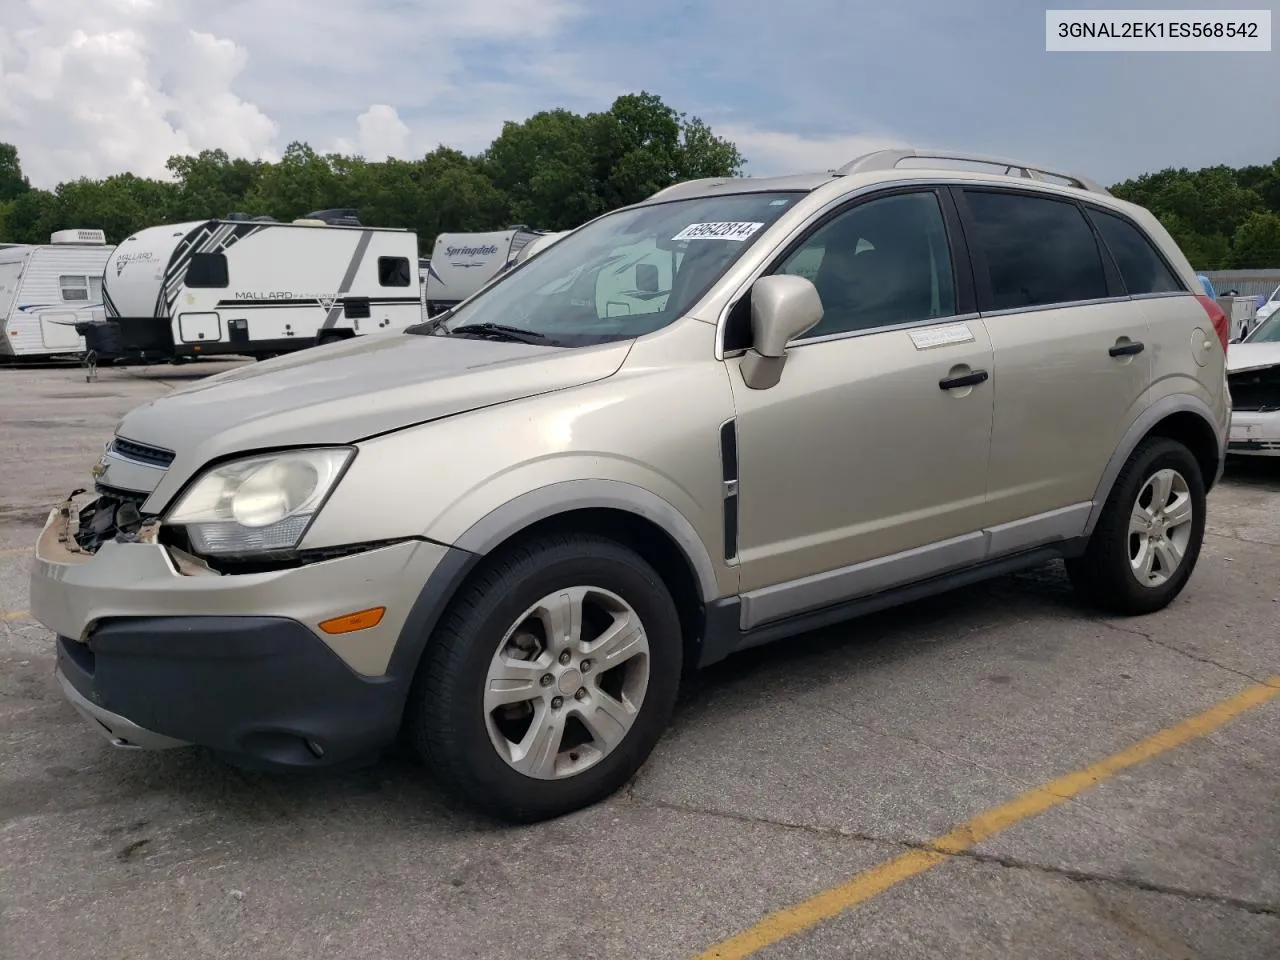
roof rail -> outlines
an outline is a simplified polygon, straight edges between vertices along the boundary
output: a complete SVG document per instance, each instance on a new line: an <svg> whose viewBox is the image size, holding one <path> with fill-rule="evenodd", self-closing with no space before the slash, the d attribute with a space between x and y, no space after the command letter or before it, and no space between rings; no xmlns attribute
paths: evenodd
<svg viewBox="0 0 1280 960"><path fill-rule="evenodd" d="M903 160L919 158L969 162L1005 168L1004 175L1013 175L1012 171L1018 171L1016 175L1025 178L1043 181L1047 176L1065 179L1078 188L1091 192L1110 195L1107 189L1095 181L1076 175L1021 161L970 153L936 150L894 149L884 149L859 156L833 172L841 176L870 171L896 169Z"/></svg>
<svg viewBox="0 0 1280 960"><path fill-rule="evenodd" d="M660 198L674 199L683 194L696 194L704 188L714 185L721 185L729 182L735 178L728 177L708 177L678 182L660 190L646 198L643 202L650 202Z"/></svg>

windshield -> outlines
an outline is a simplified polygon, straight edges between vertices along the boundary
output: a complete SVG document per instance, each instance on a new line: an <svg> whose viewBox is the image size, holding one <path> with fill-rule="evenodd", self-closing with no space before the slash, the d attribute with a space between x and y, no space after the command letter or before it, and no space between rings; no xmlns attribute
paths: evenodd
<svg viewBox="0 0 1280 960"><path fill-rule="evenodd" d="M560 346L581 346L636 337L658 330L678 318L736 261L761 233L804 195L799 193L752 193L690 199L618 211L586 225L545 248L440 319L407 329L411 332L466 336L507 335Z"/></svg>
<svg viewBox="0 0 1280 960"><path fill-rule="evenodd" d="M1267 318L1247 336L1243 342L1252 343L1269 343L1280 342L1280 310Z"/></svg>

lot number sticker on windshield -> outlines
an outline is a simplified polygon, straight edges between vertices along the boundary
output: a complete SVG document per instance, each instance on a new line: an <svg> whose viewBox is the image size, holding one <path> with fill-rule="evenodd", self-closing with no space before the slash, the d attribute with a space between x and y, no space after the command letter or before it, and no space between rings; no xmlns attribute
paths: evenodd
<svg viewBox="0 0 1280 960"><path fill-rule="evenodd" d="M688 225L673 237L671 241L679 241L701 239L713 239L737 241L744 241L765 225L759 222L709 222L707 223L696 223Z"/></svg>

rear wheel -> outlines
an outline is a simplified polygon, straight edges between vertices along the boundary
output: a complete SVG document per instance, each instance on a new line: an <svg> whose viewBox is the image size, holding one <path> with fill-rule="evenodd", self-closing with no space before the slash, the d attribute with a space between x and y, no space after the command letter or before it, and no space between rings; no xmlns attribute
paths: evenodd
<svg viewBox="0 0 1280 960"><path fill-rule="evenodd" d="M1205 522L1206 491L1199 463L1185 445L1171 439L1156 437L1142 442L1119 473L1084 556L1067 561L1067 571L1077 592L1098 607L1123 615L1140 615L1163 609L1180 593L1193 572L1202 545Z"/></svg>
<svg viewBox="0 0 1280 960"><path fill-rule="evenodd" d="M407 712L410 740L442 782L501 820L528 822L559 816L603 799L622 787L646 760L670 720L680 679L683 646L676 607L660 577L640 556L612 541L585 535L547 538L509 551L489 562L456 600L427 646Z"/></svg>

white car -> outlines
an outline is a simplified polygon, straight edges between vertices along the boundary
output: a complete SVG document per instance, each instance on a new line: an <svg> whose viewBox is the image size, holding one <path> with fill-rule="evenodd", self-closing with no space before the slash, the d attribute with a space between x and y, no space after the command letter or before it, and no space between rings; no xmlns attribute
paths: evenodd
<svg viewBox="0 0 1280 960"><path fill-rule="evenodd" d="M1258 309L1255 316L1255 319L1259 324L1277 313L1280 309L1280 286L1277 286Z"/></svg>
<svg viewBox="0 0 1280 960"><path fill-rule="evenodd" d="M1280 456L1280 311L1276 311L1278 290L1268 302L1269 314L1242 342L1231 344L1227 356L1228 381L1233 405L1228 450L1232 454Z"/></svg>

